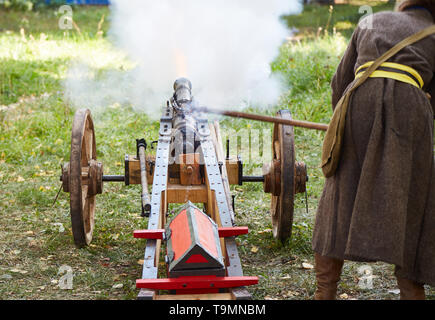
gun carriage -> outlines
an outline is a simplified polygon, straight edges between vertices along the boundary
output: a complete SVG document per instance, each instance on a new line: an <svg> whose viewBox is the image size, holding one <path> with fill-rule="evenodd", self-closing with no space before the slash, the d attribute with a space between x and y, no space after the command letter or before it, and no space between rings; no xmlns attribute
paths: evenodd
<svg viewBox="0 0 435 320"><path fill-rule="evenodd" d="M182 78L174 83L174 95L167 103L162 114L158 139L149 145L144 139L136 139L136 154L125 156L125 175L104 175L102 163L97 160L95 132L91 114L88 109L80 109L75 114L72 129L70 161L63 166L61 178L64 192L70 192L70 209L74 242L79 248L91 244L95 221L96 196L102 193L104 182L120 182L126 185L141 185L141 215L148 218L148 229L133 231L134 238L147 239L145 249L142 275L136 284L139 290L138 299L166 299L171 298L210 299L249 299L250 295L245 286L257 284L258 277L244 276L236 244L235 237L248 232L247 227L236 227L233 198L229 186L255 182L263 183L264 191L271 194L271 214L274 236L283 241L291 236L294 207L294 194L306 191L307 174L305 163L295 161L295 151L293 125L323 130L325 126L292 120L290 112L286 110L279 111L276 117L269 117L228 112L229 116L244 117L255 120L274 122L271 162L263 166L263 176L244 176L242 159L230 157L228 140L225 155L219 123L208 121L208 114L216 111L199 107L191 92L192 88L189 80ZM158 278L160 257L163 243L166 249L167 278ZM183 205L176 216L167 222L168 205L174 203ZM155 155L146 155L148 147L155 149ZM194 204L203 204L204 211Z"/></svg>

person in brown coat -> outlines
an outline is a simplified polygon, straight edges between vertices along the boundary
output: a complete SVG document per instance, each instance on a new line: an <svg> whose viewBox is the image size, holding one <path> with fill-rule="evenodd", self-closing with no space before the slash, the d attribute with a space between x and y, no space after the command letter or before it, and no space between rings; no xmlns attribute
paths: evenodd
<svg viewBox="0 0 435 320"><path fill-rule="evenodd" d="M325 185L319 204L313 235L313 245L317 283L315 299L335 299L344 260L367 262L381 261L395 265L395 273L400 291L401 299L425 299L424 284L435 286L435 174L433 141L435 102L435 35L431 35L405 48L388 60L399 67L392 72L406 74L405 81L382 76L369 78L353 92L346 116L342 150L339 163L334 175L326 179ZM400 1L396 12L381 12L370 16L371 22L357 27L332 82L332 103L333 109L361 70L367 67L367 63L375 60L402 40L434 24L435 14L435 0L430 0Z"/></svg>

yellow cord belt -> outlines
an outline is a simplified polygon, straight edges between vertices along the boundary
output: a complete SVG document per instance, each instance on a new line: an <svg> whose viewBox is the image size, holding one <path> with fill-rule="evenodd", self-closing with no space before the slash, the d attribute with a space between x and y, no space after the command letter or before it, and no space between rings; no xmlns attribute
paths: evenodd
<svg viewBox="0 0 435 320"><path fill-rule="evenodd" d="M388 62L384 62L369 77L376 78L388 78L392 79L413 85L421 89L424 85L424 81L418 72L414 69L408 66L396 63ZM357 69L355 79L362 77L364 73L373 63L373 61L370 61L361 66Z"/></svg>

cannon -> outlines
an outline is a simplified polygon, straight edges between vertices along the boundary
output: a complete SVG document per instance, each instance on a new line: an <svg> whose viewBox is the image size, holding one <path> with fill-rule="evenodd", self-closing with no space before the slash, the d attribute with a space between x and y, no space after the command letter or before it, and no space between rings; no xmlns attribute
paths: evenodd
<svg viewBox="0 0 435 320"><path fill-rule="evenodd" d="M240 113L225 115L246 117L256 120L274 122L271 162L263 166L263 176L244 176L241 157L230 157L228 142L225 156L219 122L209 123L208 114L214 111L200 107L192 95L192 84L188 79L180 78L174 84L174 93L162 111L158 140L148 143L143 139L136 139L136 154L125 156L124 175L104 175L103 164L97 160L95 133L91 113L88 109L80 109L75 114L72 128L70 162L63 164L61 178L63 190L70 194L70 210L74 242L79 248L91 244L95 222L96 196L103 192L103 183L118 182L128 185L141 185L141 215L148 218L148 229L133 231L134 238L146 239L142 277L135 283L139 291L138 299L159 299L179 297L229 299L249 299L250 295L245 286L257 284L259 278L244 276L236 244L235 237L248 232L247 227L236 227L233 198L229 186L255 182L262 183L264 191L271 194L271 214L274 236L283 241L291 236L294 206L294 194L306 191L307 173L305 163L295 161L295 151L293 125L302 125L291 118L290 110L279 111L276 117L252 116ZM166 247L167 278L158 278L161 247ZM177 215L168 221L168 204L178 204L182 205ZM149 148L155 148L155 155L147 154ZM202 204L203 210L197 205Z"/></svg>

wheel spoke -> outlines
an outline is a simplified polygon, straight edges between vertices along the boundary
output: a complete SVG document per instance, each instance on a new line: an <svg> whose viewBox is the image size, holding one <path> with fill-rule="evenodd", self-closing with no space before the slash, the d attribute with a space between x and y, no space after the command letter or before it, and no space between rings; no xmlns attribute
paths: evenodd
<svg viewBox="0 0 435 320"><path fill-rule="evenodd" d="M82 140L81 155L81 166L83 167L87 167L89 162L88 157L88 150L87 145L88 143L84 135Z"/></svg>
<svg viewBox="0 0 435 320"><path fill-rule="evenodd" d="M90 127L89 129L90 123L88 122L87 121L85 133L85 137L87 149L87 158L88 162L92 159L94 158L93 151L93 146L94 148L93 141L94 143L93 138L94 136L91 129Z"/></svg>
<svg viewBox="0 0 435 320"><path fill-rule="evenodd" d="M274 151L275 159L280 160L281 158L280 144L278 140L275 140L274 143L273 148L274 146Z"/></svg>
<svg viewBox="0 0 435 320"><path fill-rule="evenodd" d="M88 229L88 225L89 219L88 220L89 212L89 205L88 186L86 185L82 185L82 214L84 226L85 230Z"/></svg>

